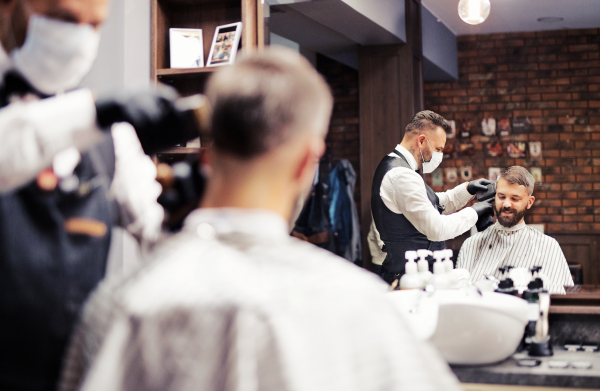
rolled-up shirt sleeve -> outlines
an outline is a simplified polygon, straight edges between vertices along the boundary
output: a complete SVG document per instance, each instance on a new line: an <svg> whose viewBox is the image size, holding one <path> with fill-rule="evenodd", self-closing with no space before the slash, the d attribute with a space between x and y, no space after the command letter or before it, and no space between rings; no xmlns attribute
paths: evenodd
<svg viewBox="0 0 600 391"><path fill-rule="evenodd" d="M466 208L458 212L447 215L442 215L436 210L428 199L424 182L420 175L408 168L398 167L388 172L383 179L380 190L380 194L384 203L392 212L405 215L414 227L432 241L442 241L451 239L467 231L477 222L478 216L474 209ZM454 202L458 202L459 195ZM457 190L457 194L461 191Z"/></svg>
<svg viewBox="0 0 600 391"><path fill-rule="evenodd" d="M94 101L92 94L89 90L78 90L58 96L31 102L15 102L0 110L0 193L11 191L29 182L43 169L49 166L56 154L70 147L76 147L79 151L83 151L91 147L101 140L102 134L96 125L96 113Z"/></svg>
<svg viewBox="0 0 600 391"><path fill-rule="evenodd" d="M474 196L469 193L467 189L467 183L462 183L454 188L449 190L445 192L436 193L439 198L440 205L442 205L445 207L444 214L450 214L455 212L463 208Z"/></svg>

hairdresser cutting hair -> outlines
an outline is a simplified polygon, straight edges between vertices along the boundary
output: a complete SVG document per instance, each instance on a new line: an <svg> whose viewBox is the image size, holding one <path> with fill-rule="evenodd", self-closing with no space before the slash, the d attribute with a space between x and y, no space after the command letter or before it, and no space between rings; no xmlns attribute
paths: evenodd
<svg viewBox="0 0 600 391"><path fill-rule="evenodd" d="M450 130L449 124L442 116L430 111L423 111L416 114L407 126L402 142L396 146L394 151L382 159L376 170L373 181L371 197L371 205L374 222L383 242L386 256L381 269L381 275L386 282L391 283L404 274L405 252L409 250L428 249L432 251L445 248L445 240L451 239L465 232L477 223L478 219L488 218L493 212L492 205L486 202L477 203L472 207L461 210L477 191L485 190L490 181L482 178L462 184L451 190L437 194L425 183L421 174L432 173L441 163L447 134Z"/></svg>
<svg viewBox="0 0 600 391"><path fill-rule="evenodd" d="M125 94L95 101L90 90L73 90L93 66L99 43L99 28L108 13L108 0L0 0L0 318L0 390L54 390L67 338L81 304L104 274L113 226L117 224L125 228L140 241L154 241L160 232L164 212L156 200L162 188L155 180L156 168L144 151L151 152L162 139L160 134L171 134L171 130L180 137L188 129L186 119L175 109L174 96L171 92Z"/></svg>

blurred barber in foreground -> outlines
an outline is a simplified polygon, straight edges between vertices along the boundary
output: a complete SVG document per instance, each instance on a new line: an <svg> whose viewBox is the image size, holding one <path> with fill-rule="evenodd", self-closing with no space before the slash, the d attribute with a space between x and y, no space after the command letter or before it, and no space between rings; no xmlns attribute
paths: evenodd
<svg viewBox="0 0 600 391"><path fill-rule="evenodd" d="M141 242L152 242L158 237L164 210L155 202L162 188L155 180L156 170L151 160L144 154L136 133L144 140L169 128L178 129L183 122L174 108L172 96L144 93L120 96L95 102L89 90L71 91L89 71L95 59L99 42L99 29L108 12L108 0L0 0L0 173L0 390L51 390L55 388L65 345L81 304L104 274L113 225L123 226ZM112 125L124 121L130 122L136 130L126 124Z"/></svg>
<svg viewBox="0 0 600 391"><path fill-rule="evenodd" d="M182 231L163 245L147 265L127 279L103 281L88 303L68 356L61 389L106 390L218 390L222 389L331 391L342 390L459 390L457 382L446 364L429 345L416 341L387 299L387 286L376 276L324 250L289 236L288 223L296 199L311 186L318 160L324 149L324 140L333 100L326 84L305 59L286 49L267 49L259 53L242 54L233 66L219 69L210 80L206 91L213 108L212 129L214 141L212 172L201 208L191 213Z"/></svg>

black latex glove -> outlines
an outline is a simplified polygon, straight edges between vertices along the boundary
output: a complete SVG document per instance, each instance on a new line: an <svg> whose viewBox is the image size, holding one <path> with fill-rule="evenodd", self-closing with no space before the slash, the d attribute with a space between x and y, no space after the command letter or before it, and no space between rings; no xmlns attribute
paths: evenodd
<svg viewBox="0 0 600 391"><path fill-rule="evenodd" d="M487 186L492 183L490 180L482 178L471 181L471 182L468 183L467 188L468 192L472 195L474 195L479 191L485 191L487 190Z"/></svg>
<svg viewBox="0 0 600 391"><path fill-rule="evenodd" d="M101 128L109 129L112 124L120 122L129 122L135 129L145 154L152 154L164 149L194 139L200 135L192 112L179 110L176 106L178 95L174 89L162 85L158 90L143 90L132 92L123 92L116 95L100 98L96 100L97 122Z"/></svg>
<svg viewBox="0 0 600 391"><path fill-rule="evenodd" d="M478 219L476 225L478 232L482 232L483 231L493 224L493 208L491 203L487 201L483 201L475 204L471 207L478 213Z"/></svg>
<svg viewBox="0 0 600 391"><path fill-rule="evenodd" d="M480 220L482 217L489 216L493 216L493 207L491 203L487 201L482 201L484 202L478 202L471 206L477 213Z"/></svg>

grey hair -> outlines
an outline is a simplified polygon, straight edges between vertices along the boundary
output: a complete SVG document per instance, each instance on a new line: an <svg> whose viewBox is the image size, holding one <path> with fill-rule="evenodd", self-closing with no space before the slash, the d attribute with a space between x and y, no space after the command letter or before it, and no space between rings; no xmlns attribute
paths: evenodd
<svg viewBox="0 0 600 391"><path fill-rule="evenodd" d="M503 179L511 184L515 184L522 185L526 187L529 195L532 195L534 189L534 185L535 181L532 175L528 170L523 167L519 166L512 166L502 170L496 182L496 185L501 177Z"/></svg>
<svg viewBox="0 0 600 391"><path fill-rule="evenodd" d="M333 99L328 85L307 60L297 53L280 47L270 47L261 51L243 52L232 66L220 68L209 80L206 94L213 108L211 128L215 149L243 159L249 159L267 153L302 132L311 131L325 136L333 104Z"/></svg>

